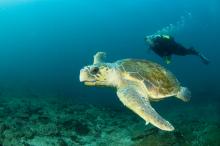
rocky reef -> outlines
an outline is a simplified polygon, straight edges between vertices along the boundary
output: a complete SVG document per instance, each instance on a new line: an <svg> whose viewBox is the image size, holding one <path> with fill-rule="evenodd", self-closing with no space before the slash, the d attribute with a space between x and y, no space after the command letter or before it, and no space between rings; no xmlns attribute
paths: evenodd
<svg viewBox="0 0 220 146"><path fill-rule="evenodd" d="M220 142L219 138L220 132L220 122L218 104L208 104L192 105L182 109L182 107L166 116L177 129L173 132L168 132L162 131L150 125L145 126L144 121L128 110L126 110L122 107L117 108L109 108L100 106L76 104L72 103L63 103L61 97L60 99L50 98L24 98L0 97L0 145L5 146L85 146L165 146L219 146Z"/></svg>

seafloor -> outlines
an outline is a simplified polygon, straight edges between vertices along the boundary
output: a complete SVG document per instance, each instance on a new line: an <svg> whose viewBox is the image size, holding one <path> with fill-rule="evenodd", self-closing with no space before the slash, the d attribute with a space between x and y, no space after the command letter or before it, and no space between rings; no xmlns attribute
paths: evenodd
<svg viewBox="0 0 220 146"><path fill-rule="evenodd" d="M26 98L4 97L0 97L0 145L5 146L220 146L220 124L219 103L211 101L207 102L204 98L203 102L197 103L192 101L191 103L177 105L169 105L168 112L166 107L162 110L160 110L160 114L171 122L175 126L176 130L173 132L164 132L150 125L145 126L144 121L133 113L122 106L117 108L114 108L82 104L74 104L74 102L62 102L62 98L46 98L30 97Z"/></svg>

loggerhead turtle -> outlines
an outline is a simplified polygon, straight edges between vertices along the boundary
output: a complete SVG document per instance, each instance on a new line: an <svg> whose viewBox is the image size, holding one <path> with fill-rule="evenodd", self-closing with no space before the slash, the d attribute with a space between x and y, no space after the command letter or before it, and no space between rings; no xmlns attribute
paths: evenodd
<svg viewBox="0 0 220 146"><path fill-rule="evenodd" d="M134 112L146 121L146 123L150 123L155 126L163 130L169 131L173 131L174 127L167 121L160 116L154 109L150 104L150 101L159 100L169 97L174 96L186 102L190 100L191 93L186 87L182 87L179 83L175 76L170 72L158 64L150 61L145 60L131 59L125 59L117 61L113 63L105 63L104 59L106 55L104 52L97 52L94 56L94 61L92 65L86 66L80 70L80 81L89 86L104 86L115 87L117 90L117 94L120 100L123 104Z"/></svg>

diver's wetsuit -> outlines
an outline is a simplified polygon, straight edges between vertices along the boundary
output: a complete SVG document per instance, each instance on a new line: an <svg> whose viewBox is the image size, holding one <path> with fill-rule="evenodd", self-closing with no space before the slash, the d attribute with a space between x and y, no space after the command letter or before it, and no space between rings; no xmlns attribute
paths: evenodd
<svg viewBox="0 0 220 146"><path fill-rule="evenodd" d="M202 59L203 63L208 64L209 62L205 57L193 48L186 48L180 44L175 41L173 37L167 36L159 35L150 39L151 43L149 44L151 49L152 50L161 57L164 58L167 63L171 61L171 56L174 55L178 55L182 56L189 55L194 55L198 56Z"/></svg>

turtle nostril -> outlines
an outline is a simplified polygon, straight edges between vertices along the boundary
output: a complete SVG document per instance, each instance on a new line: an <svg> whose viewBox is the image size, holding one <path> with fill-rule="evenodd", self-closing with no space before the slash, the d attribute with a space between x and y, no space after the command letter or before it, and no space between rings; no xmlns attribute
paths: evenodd
<svg viewBox="0 0 220 146"><path fill-rule="evenodd" d="M93 67L95 68L92 68L90 72L92 73L90 74L97 74L99 72L99 68L97 67Z"/></svg>

